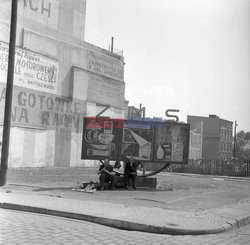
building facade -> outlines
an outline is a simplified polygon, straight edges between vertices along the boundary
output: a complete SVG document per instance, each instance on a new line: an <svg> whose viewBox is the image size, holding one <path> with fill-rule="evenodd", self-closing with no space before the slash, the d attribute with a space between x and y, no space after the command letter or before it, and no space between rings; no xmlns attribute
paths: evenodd
<svg viewBox="0 0 250 245"><path fill-rule="evenodd" d="M226 160L232 158L233 144L233 122L226 120L222 119L215 115L209 115L209 117L193 116L188 116L187 121L190 125L190 132L196 132L201 135L200 146L201 155L201 159L221 159ZM190 144L190 151L192 150L192 144ZM191 151L190 153L191 159L192 159ZM189 137L192 138L192 133Z"/></svg>
<svg viewBox="0 0 250 245"><path fill-rule="evenodd" d="M10 144L9 167L67 167L93 165L91 161L81 160L83 117L96 115L107 105L111 106L103 116L124 118L127 105L125 101L124 64L123 57L93 45L84 41L85 28L86 0L18 0L18 8L15 67ZM10 25L11 1L2 1L0 11L0 123L2 132L8 61L8 48Z"/></svg>
<svg viewBox="0 0 250 245"><path fill-rule="evenodd" d="M202 159L202 145L203 127L203 123L202 121L200 122L196 122L193 126L192 131L190 128L189 148L189 159L192 160L198 160Z"/></svg>

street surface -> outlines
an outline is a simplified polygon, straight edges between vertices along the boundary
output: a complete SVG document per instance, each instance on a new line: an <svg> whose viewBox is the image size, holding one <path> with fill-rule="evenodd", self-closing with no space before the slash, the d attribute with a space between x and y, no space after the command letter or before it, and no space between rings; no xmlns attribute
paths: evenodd
<svg viewBox="0 0 250 245"><path fill-rule="evenodd" d="M101 197L103 201L115 203L121 203L126 202L127 205L141 205L151 207L155 207L185 211L192 211L197 212L220 207L227 205L234 204L245 198L250 197L250 178L239 178L233 179L215 176L187 175L167 172L163 172L156 175L158 185L157 190L141 189L126 191L122 189L115 190L115 196L120 197L114 199L114 193L111 191L96 192L96 195L88 195L71 190L82 182L87 182L91 180L98 181L97 170L94 168L33 168L26 169L9 169L8 174L8 186L5 187L6 190L23 191L27 191L31 194L57 196L66 198L95 200Z"/></svg>
<svg viewBox="0 0 250 245"><path fill-rule="evenodd" d="M89 194L76 191L72 189L83 182L94 181L98 181L98 177L94 168L26 168L22 169L8 169L7 185L1 188L2 192L18 193L23 194L48 196L86 201L99 201L113 203L119 203L129 206L141 206L153 208L155 207L165 209L182 211L203 212L226 206L234 205L245 200L250 197L250 178L231 178L220 176L207 176L164 172L157 175L157 190L147 189L127 190L121 189L110 191L98 191L94 194ZM250 244L250 225L245 226L229 232L213 235L191 236L192 235L180 236L162 235L131 231L120 230L109 227L86 222L38 214L0 209L0 244L158 244L245 244Z"/></svg>
<svg viewBox="0 0 250 245"><path fill-rule="evenodd" d="M87 222L38 214L0 209L0 244L12 245L13 244L74 244L93 245L106 244L110 245L123 244L153 244L157 245L164 244L172 245L187 244L198 245L202 244L209 245L217 244L230 245L245 245L250 244L250 225L225 233L214 235L191 236L191 235L182 236L162 235L148 233L120 230Z"/></svg>

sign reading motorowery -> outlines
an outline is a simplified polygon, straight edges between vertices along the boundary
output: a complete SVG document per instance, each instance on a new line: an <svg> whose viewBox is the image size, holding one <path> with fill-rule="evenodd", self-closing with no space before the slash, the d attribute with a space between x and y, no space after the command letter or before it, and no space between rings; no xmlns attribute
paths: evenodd
<svg viewBox="0 0 250 245"><path fill-rule="evenodd" d="M29 51L20 48L16 48L15 57L15 64L14 85L15 85L41 91L50 93L55 94L57 90L58 65L57 61ZM7 78L8 60L8 45L0 41L0 82L5 83Z"/></svg>

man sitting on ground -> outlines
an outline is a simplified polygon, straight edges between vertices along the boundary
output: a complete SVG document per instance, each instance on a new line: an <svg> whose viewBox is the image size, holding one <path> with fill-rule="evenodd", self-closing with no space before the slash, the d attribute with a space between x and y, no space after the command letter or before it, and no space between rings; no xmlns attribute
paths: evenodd
<svg viewBox="0 0 250 245"><path fill-rule="evenodd" d="M104 186L105 182L111 182L111 187L112 191L114 189L115 181L115 175L113 171L113 166L109 164L109 159L105 159L104 162L105 163L101 165L98 171L98 175L100 175L99 179L100 181L100 190L104 190Z"/></svg>

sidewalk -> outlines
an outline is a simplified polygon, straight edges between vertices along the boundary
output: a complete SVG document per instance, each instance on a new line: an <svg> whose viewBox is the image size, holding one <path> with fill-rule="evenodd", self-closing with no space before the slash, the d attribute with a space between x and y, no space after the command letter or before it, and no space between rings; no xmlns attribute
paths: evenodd
<svg viewBox="0 0 250 245"><path fill-rule="evenodd" d="M245 181L250 182L250 176L246 177L227 176L221 175L206 175L198 174L186 173L170 172L171 175L184 176L192 176L198 178L204 178L204 177L212 179L212 178L217 179L219 179L227 181L233 180L234 181Z"/></svg>
<svg viewBox="0 0 250 245"><path fill-rule="evenodd" d="M155 206L149 207L143 204L143 194L145 204L150 193L138 190L134 191L101 191L93 194L78 192L82 199L70 198L61 197L58 193L58 197L54 195L33 193L26 191L8 191L5 187L0 190L0 208L10 209L40 213L59 216L88 221L100 224L128 230L179 235L193 235L218 233L230 230L244 225L250 223L250 198L246 198L235 204L198 212L191 212L167 209ZM132 205L126 202L126 195L128 196L132 194L140 193L141 200L140 205ZM103 195L109 195L113 198L114 202L106 202ZM156 195L167 195L164 193L153 193Z"/></svg>

